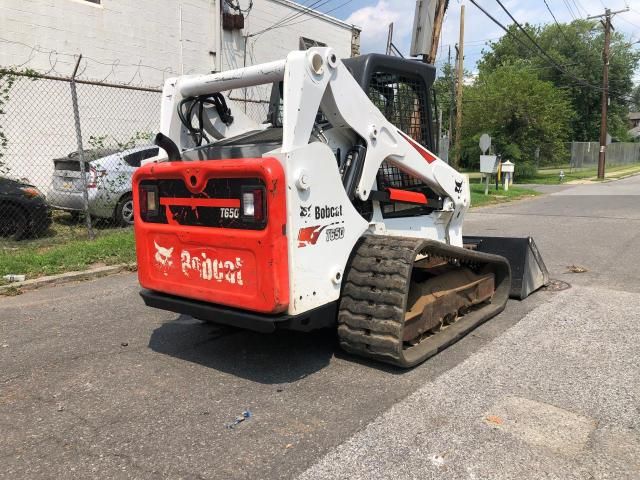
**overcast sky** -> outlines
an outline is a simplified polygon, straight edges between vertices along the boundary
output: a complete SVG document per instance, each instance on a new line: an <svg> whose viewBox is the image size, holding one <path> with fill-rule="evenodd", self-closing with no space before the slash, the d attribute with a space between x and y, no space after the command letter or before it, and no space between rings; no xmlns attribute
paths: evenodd
<svg viewBox="0 0 640 480"><path fill-rule="evenodd" d="M394 43L404 55L408 55L416 0L353 0L342 7L330 12L330 14L362 28L361 48L363 53L374 52L385 52L388 24L394 21ZM452 49L452 56L455 55L454 47L458 40L460 5L465 4L465 68L474 71L482 49L487 39L498 39L504 32L471 3L465 0L450 0L444 24L437 61L438 65L446 61L449 45ZM578 0L546 0L559 22L563 23L588 16L603 13L605 3L612 11L622 9L627 5L634 10L614 17L613 24L617 31L621 32L631 41L640 41L640 0ZM552 23L553 19L542 0L503 0L503 3L520 23L528 22L533 24ZM509 18L494 0L476 0L480 5L506 26L511 22ZM345 2L345 0L332 0L319 10L328 11ZM305 0L303 4L312 4L312 0ZM640 71L636 78L640 80Z"/></svg>

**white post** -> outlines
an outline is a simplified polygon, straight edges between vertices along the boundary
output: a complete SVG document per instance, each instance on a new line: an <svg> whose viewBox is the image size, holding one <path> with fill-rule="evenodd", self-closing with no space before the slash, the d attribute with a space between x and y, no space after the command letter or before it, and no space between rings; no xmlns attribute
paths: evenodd
<svg viewBox="0 0 640 480"><path fill-rule="evenodd" d="M503 174L504 178L504 191L508 191L512 178L514 171L515 165L508 160L501 164L501 170Z"/></svg>

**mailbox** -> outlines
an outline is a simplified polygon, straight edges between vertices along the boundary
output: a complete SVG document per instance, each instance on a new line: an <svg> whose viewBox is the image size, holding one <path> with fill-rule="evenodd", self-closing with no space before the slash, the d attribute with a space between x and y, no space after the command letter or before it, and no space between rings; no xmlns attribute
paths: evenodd
<svg viewBox="0 0 640 480"><path fill-rule="evenodd" d="M507 160L501 164L501 169L502 173L513 173L515 165L511 162Z"/></svg>
<svg viewBox="0 0 640 480"><path fill-rule="evenodd" d="M497 173L498 163L499 163L498 159L496 155L480 155L480 172L487 174L493 174Z"/></svg>

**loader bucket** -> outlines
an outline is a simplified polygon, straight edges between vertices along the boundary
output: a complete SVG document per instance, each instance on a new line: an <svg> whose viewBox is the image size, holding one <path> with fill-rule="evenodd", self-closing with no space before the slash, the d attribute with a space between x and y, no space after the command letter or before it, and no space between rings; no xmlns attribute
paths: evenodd
<svg viewBox="0 0 640 480"><path fill-rule="evenodd" d="M510 297L522 300L535 291L549 283L549 276L546 266L534 241L531 237L495 237L473 236L464 236L463 241L465 245L480 252L493 254L505 257L510 263L512 279Z"/></svg>

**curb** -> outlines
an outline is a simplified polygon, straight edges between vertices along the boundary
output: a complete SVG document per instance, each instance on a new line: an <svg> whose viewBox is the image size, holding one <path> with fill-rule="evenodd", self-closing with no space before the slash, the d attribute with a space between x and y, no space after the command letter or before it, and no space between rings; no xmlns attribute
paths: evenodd
<svg viewBox="0 0 640 480"><path fill-rule="evenodd" d="M45 286L53 286L76 281L88 280L119 273L126 271L132 271L136 266L135 262L132 264L121 264L110 266L99 267L82 271L77 271L48 276L45 276L20 282L14 282L0 286L0 295L12 292L36 289Z"/></svg>

